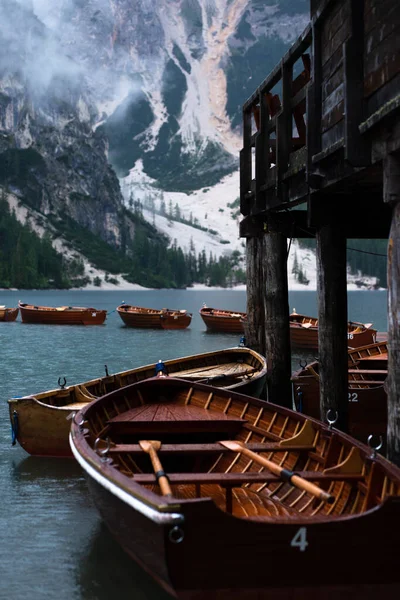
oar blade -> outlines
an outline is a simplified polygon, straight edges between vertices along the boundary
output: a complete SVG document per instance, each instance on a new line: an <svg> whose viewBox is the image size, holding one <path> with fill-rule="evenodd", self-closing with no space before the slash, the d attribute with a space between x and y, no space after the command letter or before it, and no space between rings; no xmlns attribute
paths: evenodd
<svg viewBox="0 0 400 600"><path fill-rule="evenodd" d="M242 451L243 447L241 443L236 441L230 440L226 440L228 441L219 441L219 443L230 450L237 452L238 452Z"/></svg>

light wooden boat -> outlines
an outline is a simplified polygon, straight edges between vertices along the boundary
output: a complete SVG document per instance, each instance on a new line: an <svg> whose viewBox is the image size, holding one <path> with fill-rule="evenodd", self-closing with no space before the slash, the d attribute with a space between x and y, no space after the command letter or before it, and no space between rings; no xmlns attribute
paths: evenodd
<svg viewBox="0 0 400 600"><path fill-rule="evenodd" d="M40 324L82 325L100 325L104 323L107 315L107 311L89 307L61 306L55 307L31 305L25 303L19 302L19 306L21 317L23 323Z"/></svg>
<svg viewBox="0 0 400 600"><path fill-rule="evenodd" d="M103 519L122 548L170 593L179 598L267 598L283 600L349 598L397 598L400 587L398 563L400 540L396 533L400 525L400 470L367 446L340 432L302 414L231 391L171 378L153 378L113 392L91 403L73 417L70 440L73 453L86 475L90 491ZM357 595L357 585L363 588L362 595Z"/></svg>
<svg viewBox="0 0 400 600"><path fill-rule="evenodd" d="M244 322L246 318L246 313L221 309L211 308L204 305L199 312L199 313L207 328L211 331L233 333L244 333Z"/></svg>
<svg viewBox="0 0 400 600"><path fill-rule="evenodd" d="M158 309L147 308L123 304L116 309L124 324L131 327L144 328L171 329L185 329L190 325L192 317L192 313L187 312L186 310Z"/></svg>
<svg viewBox="0 0 400 600"><path fill-rule="evenodd" d="M371 368L369 369L376 368L387 369L388 353L388 342L385 340L359 347L360 348L350 349L348 352L349 365L353 364L360 367Z"/></svg>
<svg viewBox="0 0 400 600"><path fill-rule="evenodd" d="M0 322L12 322L16 320L19 312L19 308L18 307L14 308L8 308L4 305L0 305Z"/></svg>
<svg viewBox="0 0 400 600"><path fill-rule="evenodd" d="M292 345L300 348L318 349L318 318L298 314L293 308L293 312L289 315L290 327L290 337ZM350 321L348 324L348 346L354 348L374 343L376 340L377 331L372 328L372 324L366 324Z"/></svg>
<svg viewBox="0 0 400 600"><path fill-rule="evenodd" d="M189 356L143 366L71 386L66 386L65 380L59 382L63 387L20 398L13 398L8 400L13 439L14 444L16 440L31 455L70 456L71 452L68 442L68 436L70 425L68 418L74 410L78 410L94 399L109 392L132 383L153 377L156 372L167 372L170 377L181 377L193 381L207 381L216 386L232 390L239 390L254 396L260 396L264 389L267 369L265 357L246 347L239 347Z"/></svg>
<svg viewBox="0 0 400 600"><path fill-rule="evenodd" d="M366 367L349 359L348 380L348 425L350 435L366 443L369 435L373 434L382 436L385 448L387 424L387 395L385 385L385 381L388 375L387 366L381 365L379 369L375 368L371 363ZM320 418L320 384L319 365L318 361L314 361L292 374L293 395L297 410L315 418Z"/></svg>

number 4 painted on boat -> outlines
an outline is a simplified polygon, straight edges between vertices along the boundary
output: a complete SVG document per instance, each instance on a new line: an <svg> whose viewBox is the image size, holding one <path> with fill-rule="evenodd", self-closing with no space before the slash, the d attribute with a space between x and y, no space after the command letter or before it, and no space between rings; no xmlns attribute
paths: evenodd
<svg viewBox="0 0 400 600"><path fill-rule="evenodd" d="M308 546L308 542L306 538L307 531L306 527L301 527L297 532L293 538L290 545L293 547L296 547L300 549L300 551L305 551L306 547Z"/></svg>

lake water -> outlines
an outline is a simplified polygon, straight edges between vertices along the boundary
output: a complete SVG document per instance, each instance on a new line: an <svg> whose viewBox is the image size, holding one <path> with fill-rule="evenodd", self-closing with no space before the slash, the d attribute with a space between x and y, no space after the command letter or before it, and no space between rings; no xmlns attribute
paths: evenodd
<svg viewBox="0 0 400 600"><path fill-rule="evenodd" d="M91 501L81 470L73 459L51 459L30 457L17 445L12 448L7 403L8 398L56 388L59 377L65 377L68 385L104 375L106 366L111 373L158 361L235 346L240 342L238 335L208 333L198 313L204 301L208 306L246 311L246 293L241 291L180 291L164 290L159 291L54 291L42 292L36 291L0 292L0 304L15 306L19 298L25 302L52 306L65 305L91 306L109 311L105 325L92 327L36 325L22 324L19 317L15 323L0 323L1 356L0 369L0 487L1 501L0 522L0 600L109 600L113 598L143 600L168 599L168 595L125 555L108 533ZM130 329L124 326L115 309L122 301L146 307L186 309L193 313L191 327L182 331L167 331ZM372 322L379 331L387 331L387 295L385 291L357 291L348 293L349 319L364 322ZM295 307L298 313L317 315L317 301L315 292L290 292L290 308ZM292 355L292 368L297 369L300 358L308 360L314 357L297 353Z"/></svg>

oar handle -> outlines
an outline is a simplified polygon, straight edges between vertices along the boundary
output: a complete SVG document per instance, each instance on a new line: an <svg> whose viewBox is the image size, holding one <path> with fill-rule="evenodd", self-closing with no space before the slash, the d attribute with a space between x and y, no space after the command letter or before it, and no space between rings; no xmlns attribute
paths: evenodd
<svg viewBox="0 0 400 600"><path fill-rule="evenodd" d="M250 458L255 462L267 468L272 472L284 480L289 482L293 485L315 496L322 501L330 503L334 503L334 497L330 494L326 492L316 485L297 475L293 472L285 469L272 461L260 456L254 452L245 447L241 447L241 452Z"/></svg>
<svg viewBox="0 0 400 600"><path fill-rule="evenodd" d="M156 478L161 490L162 494L165 496L172 496L172 491L170 485L169 480L165 472L162 467L162 465L158 457L156 450L152 447L149 451L150 457Z"/></svg>

